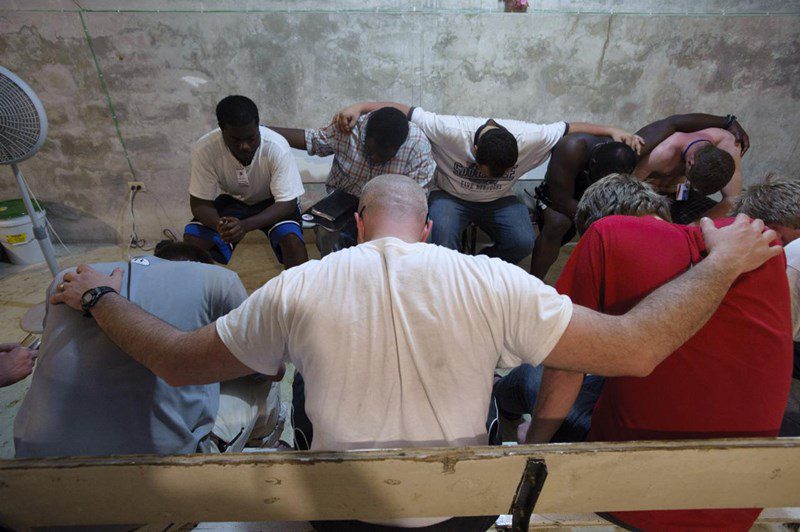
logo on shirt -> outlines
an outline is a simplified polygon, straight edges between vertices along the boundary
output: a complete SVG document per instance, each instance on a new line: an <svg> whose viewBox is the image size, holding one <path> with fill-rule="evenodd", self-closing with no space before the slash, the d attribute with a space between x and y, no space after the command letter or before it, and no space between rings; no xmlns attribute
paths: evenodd
<svg viewBox="0 0 800 532"><path fill-rule="evenodd" d="M453 174L457 177L465 178L477 184L483 184L487 185L491 184L495 184L499 181L510 181L514 179L516 172L517 164L510 168L499 178L488 178L483 175L479 169L477 163L471 163L466 166L458 162L454 162L453 167Z"/></svg>
<svg viewBox="0 0 800 532"><path fill-rule="evenodd" d="M149 266L150 264L148 259L144 258L135 258L131 260L131 263L145 266Z"/></svg>

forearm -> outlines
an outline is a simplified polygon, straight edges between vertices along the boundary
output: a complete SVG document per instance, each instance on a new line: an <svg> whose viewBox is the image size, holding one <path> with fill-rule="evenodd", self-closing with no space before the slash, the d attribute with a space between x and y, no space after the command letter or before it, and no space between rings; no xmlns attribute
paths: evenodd
<svg viewBox="0 0 800 532"><path fill-rule="evenodd" d="M92 316L103 331L120 349L172 386L199 385L231 379L254 373L252 369L245 366L234 357L219 337L214 322L192 332L181 331L147 312L116 293L109 293L101 298L91 311Z"/></svg>
<svg viewBox="0 0 800 532"><path fill-rule="evenodd" d="M606 315L575 305L570 323L558 343L548 356L545 363L550 367L605 376L646 376L662 361L684 343L702 327L713 314L736 276L725 260L710 256L684 274L655 290L626 314L619 316Z"/></svg>
<svg viewBox="0 0 800 532"><path fill-rule="evenodd" d="M626 314L619 317L622 336L628 340L620 351L624 353L635 354L640 349L649 356L648 369L652 370L702 328L714 313L738 274L724 259L717 259L712 255L707 258L673 281L658 288Z"/></svg>
<svg viewBox="0 0 800 532"><path fill-rule="evenodd" d="M540 443L548 443L559 428L571 409L580 391L584 377L582 373L545 368L543 372L539 393L537 397L534 415L525 439L525 444Z"/></svg>
<svg viewBox="0 0 800 532"><path fill-rule="evenodd" d="M307 149L306 138L304 129L290 128L284 128L269 126L269 128L278 133L286 139L289 145L293 148L305 151Z"/></svg>
<svg viewBox="0 0 800 532"><path fill-rule="evenodd" d="M728 118L723 116L719 116L701 113L692 113L688 114L676 115L671 116L666 119L670 125L672 132L678 132L689 133L711 128L716 128L725 129L728 124Z"/></svg>
<svg viewBox="0 0 800 532"><path fill-rule="evenodd" d="M91 311L92 316L109 339L135 360L169 382L175 369L170 363L179 359L189 333L183 332L155 317L116 293L111 293L102 297Z"/></svg>
<svg viewBox="0 0 800 532"><path fill-rule="evenodd" d="M201 200L194 197L190 197L190 206L193 217L199 221L204 225L215 230L217 229L220 217L216 208L212 202L207 200Z"/></svg>
<svg viewBox="0 0 800 532"><path fill-rule="evenodd" d="M612 136L616 128L610 126L579 122L569 122L569 134L581 133L600 136Z"/></svg>
<svg viewBox="0 0 800 532"><path fill-rule="evenodd" d="M265 209L261 212L251 217L241 220L242 228L247 232L270 227L276 223L290 216L296 207L296 199L284 202L277 202Z"/></svg>

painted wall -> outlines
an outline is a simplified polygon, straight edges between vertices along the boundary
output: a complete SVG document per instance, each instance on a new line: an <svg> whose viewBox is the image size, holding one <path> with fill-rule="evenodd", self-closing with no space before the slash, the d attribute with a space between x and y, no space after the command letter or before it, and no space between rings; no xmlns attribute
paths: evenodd
<svg viewBox="0 0 800 532"><path fill-rule="evenodd" d="M213 105L229 92L250 95L259 104L264 123L300 127L324 126L338 108L358 100L390 99L445 113L474 114L547 122L564 119L609 122L633 129L670 114L694 111L737 115L751 136L752 148L742 162L747 183L772 170L800 176L800 1L530 0L533 6L527 14L501 14L502 4L489 0L327 1L246 0L242 1L0 0L0 63L28 80L45 103L51 129L43 151L22 166L35 192L44 200L54 226L67 241L114 241L131 230L126 183L135 177L148 187L135 201L140 236L157 240L163 227L178 232L190 216L187 195L189 152L192 142L214 126ZM10 169L0 167L0 199L17 196ZM306 176L325 174L326 160L304 166Z"/></svg>

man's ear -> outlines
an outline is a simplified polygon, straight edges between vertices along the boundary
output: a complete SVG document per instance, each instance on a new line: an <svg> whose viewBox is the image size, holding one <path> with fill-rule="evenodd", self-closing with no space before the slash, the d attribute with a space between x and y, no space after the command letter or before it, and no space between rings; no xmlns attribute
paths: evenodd
<svg viewBox="0 0 800 532"><path fill-rule="evenodd" d="M472 152L473 157L476 157L477 153L477 146L473 144L471 150L471 154Z"/></svg>

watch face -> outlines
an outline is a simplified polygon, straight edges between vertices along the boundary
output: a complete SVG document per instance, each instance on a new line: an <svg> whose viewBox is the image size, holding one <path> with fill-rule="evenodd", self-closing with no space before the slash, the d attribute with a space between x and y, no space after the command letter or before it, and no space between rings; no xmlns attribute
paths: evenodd
<svg viewBox="0 0 800 532"><path fill-rule="evenodd" d="M81 299L81 302L83 306L90 304L94 296L95 290L93 289L84 293Z"/></svg>

